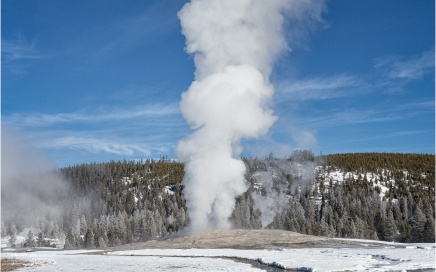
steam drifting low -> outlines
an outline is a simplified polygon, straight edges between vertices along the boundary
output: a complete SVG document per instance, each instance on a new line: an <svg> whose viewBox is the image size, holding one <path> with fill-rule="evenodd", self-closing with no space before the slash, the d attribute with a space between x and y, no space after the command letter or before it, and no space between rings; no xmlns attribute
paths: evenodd
<svg viewBox="0 0 436 272"><path fill-rule="evenodd" d="M183 7L178 14L180 19L183 33L186 38L186 49L188 53L193 54L196 67L195 80L182 96L180 107L183 116L194 130L192 134L179 142L176 150L178 158L185 163L185 176L184 181L188 212L191 220L191 231L200 231L212 228L230 228L228 219L235 207L235 197L247 190L244 177L245 169L244 163L238 159L242 151L241 139L257 138L266 133L277 118L267 106L275 91L269 80L272 64L279 54L288 49L282 30L285 12L297 21L309 13L319 15L319 4L312 4L312 1L265 0L193 0Z"/></svg>

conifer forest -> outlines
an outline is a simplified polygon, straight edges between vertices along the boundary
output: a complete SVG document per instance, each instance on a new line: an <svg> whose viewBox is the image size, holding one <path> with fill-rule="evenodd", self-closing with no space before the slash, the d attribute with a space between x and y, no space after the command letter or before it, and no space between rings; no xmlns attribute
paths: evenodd
<svg viewBox="0 0 436 272"><path fill-rule="evenodd" d="M353 238L405 242L435 242L435 156L426 154L368 153L324 155L315 156L310 150L295 151L287 158L277 158L272 154L264 158L243 158L246 168L245 176L248 190L237 198L234 210L230 220L234 228L251 229L267 228L287 230L312 235L345 238ZM1 236L11 236L10 243L16 246L48 246L42 242L49 238L63 240L65 249L84 248L102 248L158 238L177 232L189 224L189 216L183 191L184 164L164 158L156 160L150 159L138 161L116 161L75 165L55 170L68 183L68 193L55 196L62 206L61 213L49 213L41 215L29 226L22 214L18 213L1 222ZM24 244L17 244L15 236L27 227L32 227Z"/></svg>

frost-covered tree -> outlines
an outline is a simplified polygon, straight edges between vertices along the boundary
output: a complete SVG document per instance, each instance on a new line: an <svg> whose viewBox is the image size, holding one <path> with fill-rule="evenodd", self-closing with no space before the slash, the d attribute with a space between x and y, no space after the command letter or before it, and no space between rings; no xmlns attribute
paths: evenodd
<svg viewBox="0 0 436 272"><path fill-rule="evenodd" d="M31 229L28 233L26 239L23 245L25 247L33 247L37 246L37 244L35 240L34 235Z"/></svg>
<svg viewBox="0 0 436 272"><path fill-rule="evenodd" d="M424 226L424 231L423 229L424 234L423 237L425 242L430 243L434 243L435 241L435 220L431 213L427 213L426 220L426 222Z"/></svg>
<svg viewBox="0 0 436 272"><path fill-rule="evenodd" d="M84 244L86 248L94 248L95 246L95 239L94 232L92 228L88 228L87 232L86 232L84 240Z"/></svg>
<svg viewBox="0 0 436 272"><path fill-rule="evenodd" d="M10 231L10 235L9 242L11 247L16 247L16 245L17 237L16 239L17 231L15 224L12 224L11 227Z"/></svg>
<svg viewBox="0 0 436 272"><path fill-rule="evenodd" d="M389 216L383 216L381 225L382 227L382 236L383 240L390 241L395 241L397 237L397 232L398 232L395 221L393 216L393 212L389 210L388 215Z"/></svg>
<svg viewBox="0 0 436 272"><path fill-rule="evenodd" d="M47 243L45 241L44 235L42 231L41 231L38 233L37 242L36 242L38 247L43 247L47 245Z"/></svg>
<svg viewBox="0 0 436 272"><path fill-rule="evenodd" d="M66 236L64 245L64 249L73 249L77 247L73 228L70 228Z"/></svg>
<svg viewBox="0 0 436 272"><path fill-rule="evenodd" d="M7 236L7 231L5 222L2 220L1 223L1 237L3 237Z"/></svg>
<svg viewBox="0 0 436 272"><path fill-rule="evenodd" d="M99 237L98 242L98 248L103 249L107 247L107 244L104 238L103 237Z"/></svg>
<svg viewBox="0 0 436 272"><path fill-rule="evenodd" d="M81 235L85 235L88 229L88 225L86 219L84 215L82 215L80 219L80 231L79 231Z"/></svg>
<svg viewBox="0 0 436 272"><path fill-rule="evenodd" d="M410 220L411 228L412 226L411 233L411 238L413 242L423 242L424 240L424 229L426 222L426 217L419 207L416 207L414 211L413 215Z"/></svg>

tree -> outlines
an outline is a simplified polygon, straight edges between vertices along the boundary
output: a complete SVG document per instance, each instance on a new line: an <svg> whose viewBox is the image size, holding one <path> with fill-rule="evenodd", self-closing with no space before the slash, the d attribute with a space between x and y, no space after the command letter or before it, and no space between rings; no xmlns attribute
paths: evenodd
<svg viewBox="0 0 436 272"><path fill-rule="evenodd" d="M16 247L16 239L17 241L16 236L17 232L15 224L12 224L11 227L11 233L9 241L11 247Z"/></svg>
<svg viewBox="0 0 436 272"><path fill-rule="evenodd" d="M98 242L98 248L102 249L107 247L107 245L105 239L103 237L99 237Z"/></svg>
<svg viewBox="0 0 436 272"><path fill-rule="evenodd" d="M61 231L57 222L56 221L53 229L51 233L52 238L59 239L60 239L61 235Z"/></svg>
<svg viewBox="0 0 436 272"><path fill-rule="evenodd" d="M7 236L7 233L6 226L3 220L1 222L1 237Z"/></svg>
<svg viewBox="0 0 436 272"><path fill-rule="evenodd" d="M33 247L37 246L34 236L33 232L30 229L27 236L27 237L23 245L25 246L23 247Z"/></svg>
<svg viewBox="0 0 436 272"><path fill-rule="evenodd" d="M416 207L413 215L410 221L411 227L412 225L411 236L411 242L423 242L424 240L424 228L427 220L424 214L419 207Z"/></svg>
<svg viewBox="0 0 436 272"><path fill-rule="evenodd" d="M66 236L65 240L64 249L72 249L76 248L76 243L73 228L70 228Z"/></svg>
<svg viewBox="0 0 436 272"><path fill-rule="evenodd" d="M79 231L81 235L85 235L88 229L88 227L86 219L84 215L82 215L80 221L80 231Z"/></svg>
<svg viewBox="0 0 436 272"><path fill-rule="evenodd" d="M387 217L383 216L382 221L382 236L383 240L389 241L393 241L396 240L398 231L396 226L392 211L389 211Z"/></svg>
<svg viewBox="0 0 436 272"><path fill-rule="evenodd" d="M84 240L84 244L86 248L94 248L95 246L95 238L94 233L92 228L88 228L87 232L86 232Z"/></svg>
<svg viewBox="0 0 436 272"><path fill-rule="evenodd" d="M44 236L41 230L38 235L37 242L37 246L39 247L43 247L47 245L47 243L45 241Z"/></svg>
<svg viewBox="0 0 436 272"><path fill-rule="evenodd" d="M423 239L424 237L424 242L429 243L434 243L435 241L435 220L432 214L427 213L427 220L424 226L424 232Z"/></svg>

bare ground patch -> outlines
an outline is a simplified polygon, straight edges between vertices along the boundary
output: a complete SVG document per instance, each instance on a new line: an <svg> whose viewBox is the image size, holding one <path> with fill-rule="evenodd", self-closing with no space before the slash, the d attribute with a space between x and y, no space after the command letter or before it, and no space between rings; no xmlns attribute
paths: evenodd
<svg viewBox="0 0 436 272"><path fill-rule="evenodd" d="M265 229L255 230L233 229L231 230L215 230L207 232L188 235L189 234L181 234L163 238L158 240L152 240L145 242L134 243L111 248L109 251L130 250L150 248L161 249L177 249L200 248L218 249L222 248L245 249L260 249L283 248L303 248L333 244L341 244L341 241L336 240L325 237L306 235L288 231Z"/></svg>
<svg viewBox="0 0 436 272"><path fill-rule="evenodd" d="M19 268L25 267L29 262L13 258L1 258L1 271L13 271Z"/></svg>

